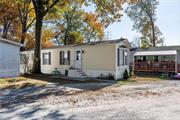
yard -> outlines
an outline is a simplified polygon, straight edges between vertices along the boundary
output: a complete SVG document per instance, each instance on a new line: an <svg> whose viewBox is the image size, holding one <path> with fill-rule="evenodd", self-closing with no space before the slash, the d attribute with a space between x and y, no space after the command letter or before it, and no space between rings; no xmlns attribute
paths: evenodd
<svg viewBox="0 0 180 120"><path fill-rule="evenodd" d="M156 78L135 78L132 80L114 83L92 81L86 82L74 82L65 80L61 80L61 82L58 82L57 79L50 79L52 80L25 77L27 81L34 81L34 84L30 86L18 87L12 87L15 89L10 89L10 87L5 88L1 89L0 94L0 119L11 120L28 119L26 120L37 119L70 119L68 120L75 119L81 120L83 119L88 120L92 119L103 120L117 119L128 120L137 120L141 119L152 120L180 120L180 81L174 81L160 80ZM51 84L48 82L51 81Z"/></svg>

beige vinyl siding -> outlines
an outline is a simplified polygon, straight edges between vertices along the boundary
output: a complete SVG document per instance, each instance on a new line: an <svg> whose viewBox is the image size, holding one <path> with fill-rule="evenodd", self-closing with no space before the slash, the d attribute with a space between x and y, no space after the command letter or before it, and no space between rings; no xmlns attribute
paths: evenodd
<svg viewBox="0 0 180 120"><path fill-rule="evenodd" d="M61 69L67 69L72 65L60 65L60 51L70 51L70 62L74 60L74 48L69 47L69 48L52 49L50 49L42 50L42 53L46 53L50 52L51 54L51 65L45 65L41 64L42 66L42 72L44 71L46 74L46 71L53 71L56 69L54 68ZM43 61L42 59L41 61Z"/></svg>
<svg viewBox="0 0 180 120"><path fill-rule="evenodd" d="M95 46L84 46L83 49L84 51L82 61L83 65L82 66L84 70L102 70L109 71L107 70L115 71L116 69L116 62L115 64L116 60L115 61L116 57L116 49L115 45L117 44L112 43L114 44L93 45Z"/></svg>

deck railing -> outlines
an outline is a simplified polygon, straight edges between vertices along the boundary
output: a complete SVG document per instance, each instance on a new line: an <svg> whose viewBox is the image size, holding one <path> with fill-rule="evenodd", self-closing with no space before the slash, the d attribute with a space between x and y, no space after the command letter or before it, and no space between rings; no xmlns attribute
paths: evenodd
<svg viewBox="0 0 180 120"><path fill-rule="evenodd" d="M177 68L177 72L180 73L180 64L178 64Z"/></svg>
<svg viewBox="0 0 180 120"><path fill-rule="evenodd" d="M134 65L134 71L142 71L157 72L175 72L175 62L135 62ZM180 70L180 65L179 65L178 69L179 68L178 70Z"/></svg>

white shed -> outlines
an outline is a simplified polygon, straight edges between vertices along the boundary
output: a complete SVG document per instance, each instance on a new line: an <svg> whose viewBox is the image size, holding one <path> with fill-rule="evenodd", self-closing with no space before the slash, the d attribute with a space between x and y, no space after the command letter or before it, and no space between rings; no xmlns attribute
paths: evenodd
<svg viewBox="0 0 180 120"><path fill-rule="evenodd" d="M20 48L21 44L16 42L11 41L3 38L0 38L0 78L12 77L19 76L20 74Z"/></svg>

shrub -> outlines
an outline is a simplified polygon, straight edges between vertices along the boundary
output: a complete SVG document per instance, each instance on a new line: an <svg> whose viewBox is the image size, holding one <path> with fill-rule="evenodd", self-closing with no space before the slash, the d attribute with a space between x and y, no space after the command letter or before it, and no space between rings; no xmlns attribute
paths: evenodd
<svg viewBox="0 0 180 120"><path fill-rule="evenodd" d="M129 68L129 77L132 77L133 71L131 65Z"/></svg>
<svg viewBox="0 0 180 120"><path fill-rule="evenodd" d="M114 74L113 76L110 72L108 75L108 79L110 80L114 80L115 79Z"/></svg>
<svg viewBox="0 0 180 120"><path fill-rule="evenodd" d="M123 79L126 80L129 78L128 72L126 68L123 75Z"/></svg>
<svg viewBox="0 0 180 120"><path fill-rule="evenodd" d="M160 79L164 80L168 80L169 79L167 74L162 74L160 77Z"/></svg>

